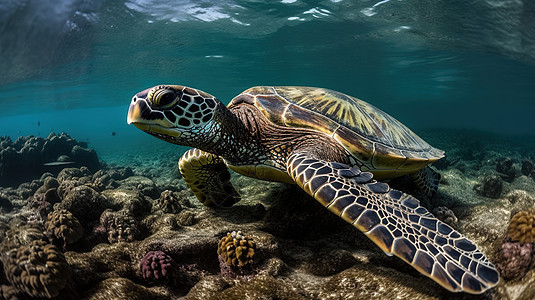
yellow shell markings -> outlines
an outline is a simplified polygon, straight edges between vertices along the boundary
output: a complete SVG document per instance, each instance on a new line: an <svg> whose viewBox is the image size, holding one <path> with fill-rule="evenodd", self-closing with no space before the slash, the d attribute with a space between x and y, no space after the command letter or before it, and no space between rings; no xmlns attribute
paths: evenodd
<svg viewBox="0 0 535 300"><path fill-rule="evenodd" d="M317 130L330 136L343 146L362 163L361 169L373 171L378 179L391 178L414 172L443 157L443 151L432 147L413 132L394 118L371 105L361 100L338 92L320 88L300 87L253 87L239 95L247 95L254 99L255 106L269 119L276 124L289 127L302 127ZM233 105L232 101L229 106Z"/></svg>
<svg viewBox="0 0 535 300"><path fill-rule="evenodd" d="M320 113L358 133L364 137L376 142L379 142L396 149L404 149L412 151L428 151L432 147L420 138L413 132L394 118L368 103L361 100L338 92L320 88L285 87L281 88L276 87L275 89L280 96L301 107L306 108L316 113Z"/></svg>

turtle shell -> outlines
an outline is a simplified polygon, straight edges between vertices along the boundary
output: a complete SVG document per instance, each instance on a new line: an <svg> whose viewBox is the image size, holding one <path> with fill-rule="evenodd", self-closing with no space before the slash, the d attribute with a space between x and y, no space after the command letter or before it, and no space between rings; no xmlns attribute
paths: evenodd
<svg viewBox="0 0 535 300"><path fill-rule="evenodd" d="M322 88L306 87L254 87L245 91L232 100L229 107L242 102L247 102L253 104L272 122L281 126L309 128L323 132L331 136L357 158L363 171L372 171L377 179L391 178L414 172L443 157L445 152L433 147L397 120L369 103L342 93Z"/></svg>

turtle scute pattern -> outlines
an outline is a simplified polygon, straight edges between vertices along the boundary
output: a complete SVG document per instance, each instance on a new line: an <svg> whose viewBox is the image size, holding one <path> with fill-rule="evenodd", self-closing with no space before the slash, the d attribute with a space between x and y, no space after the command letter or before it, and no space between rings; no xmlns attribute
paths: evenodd
<svg viewBox="0 0 535 300"><path fill-rule="evenodd" d="M288 173L305 191L333 212L362 231L388 255L394 254L450 291L462 291L476 294L481 293L497 284L499 277L495 268L477 248L474 244L447 225L437 219L424 208L419 205L419 201L411 196L390 188L387 184L374 181L371 173L359 171L344 164L321 161L310 157L303 153L297 153L290 156L288 163Z"/></svg>
<svg viewBox="0 0 535 300"><path fill-rule="evenodd" d="M378 142L397 149L404 149L414 151L428 151L433 148L399 121L376 107L366 102L339 92L323 88L305 87L273 87L277 94L294 104L298 106L321 114L336 122L343 125L362 136L375 142Z"/></svg>

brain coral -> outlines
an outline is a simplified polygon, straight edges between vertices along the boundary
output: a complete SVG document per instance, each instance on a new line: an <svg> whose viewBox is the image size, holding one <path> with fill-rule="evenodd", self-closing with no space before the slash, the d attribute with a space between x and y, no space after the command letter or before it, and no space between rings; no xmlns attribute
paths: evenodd
<svg viewBox="0 0 535 300"><path fill-rule="evenodd" d="M521 243L531 243L535 242L535 208L534 209L521 211L515 214L512 218L508 226L507 232L507 236L511 238L512 241L517 241Z"/></svg>
<svg viewBox="0 0 535 300"><path fill-rule="evenodd" d="M8 252L4 260L4 271L8 281L21 291L32 297L44 297L49 298L56 297L65 286L67 281L71 275L71 270L63 255L55 246L42 241L33 241L29 246L22 246L15 250Z"/></svg>
<svg viewBox="0 0 535 300"><path fill-rule="evenodd" d="M29 225L16 224L6 231L1 244L0 242L0 253L4 253L10 251L10 250L19 248L20 246L32 244L31 243L36 240L46 240L46 237L40 229L33 226Z"/></svg>
<svg viewBox="0 0 535 300"><path fill-rule="evenodd" d="M247 265L252 265L255 261L255 254L256 244L250 236L245 236L239 231L234 231L231 233L227 233L227 236L223 237L220 241L218 245L218 253L228 266L233 267L243 267Z"/></svg>
<svg viewBox="0 0 535 300"><path fill-rule="evenodd" d="M165 253L161 251L149 251L142 260L140 264L140 268L142 275L144 279L153 280L159 280L170 276L171 271L175 263L171 257Z"/></svg>
<svg viewBox="0 0 535 300"><path fill-rule="evenodd" d="M81 225L77 219L67 210L62 209L54 211L48 215L47 220L45 223L45 233L51 242L52 241L58 240L62 241L64 246L71 244L75 242L83 236L83 229Z"/></svg>

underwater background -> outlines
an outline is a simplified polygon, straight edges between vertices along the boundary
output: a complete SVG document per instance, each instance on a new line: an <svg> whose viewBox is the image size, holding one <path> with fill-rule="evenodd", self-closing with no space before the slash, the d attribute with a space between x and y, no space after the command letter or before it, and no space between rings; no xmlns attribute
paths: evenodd
<svg viewBox="0 0 535 300"><path fill-rule="evenodd" d="M458 230L471 237L493 261L500 261L503 235L514 213L533 206L535 139L535 0L509 0L422 1L416 0L351 1L347 0L313 1L287 0L271 1L115 0L59 0L55 1L1 0L0 5L0 136L16 141L20 137L32 136L47 138L52 131L62 143L94 149L100 162L118 183L114 185L107 182L96 192L114 200L113 189L130 187L155 201L164 198L162 191L171 190L181 202L183 227L207 228L206 251L214 250L214 239L234 230L249 230L258 240L265 257L282 257L287 268L304 271L309 276L340 276L339 282L320 291L311 291L302 282L319 283L318 277L287 277L281 298L317 298L328 299L388 297L394 292L355 295L336 292L349 290L339 273L353 270L350 277L383 278L374 283L387 290L390 284L397 288L401 296L426 299L454 297L426 278L429 289L403 285L403 281L419 280L417 272L407 271L391 282L385 269L362 274L346 266L365 262L396 269L402 264L388 259L372 245L358 253L347 254L357 243L347 242L336 255L336 270L314 273L306 260L324 261L326 253L306 252L283 227L286 223L301 222L306 226L314 226L304 217L287 216L284 200L300 193L276 183L257 183L233 174L238 186L245 190L243 207L238 214L211 212L195 203L177 172L176 161L187 148L166 143L125 124L128 106L134 93L158 84L176 84L190 86L212 94L226 104L243 90L255 85L292 85L325 87L363 99L393 116L436 147L446 150L446 159L436 167L447 181L437 199L426 202L430 211L437 207L449 207L459 219ZM31 178L0 182L0 193L13 204L2 210L2 222L13 228L14 214L27 208L38 188L46 185L46 177L36 176L35 188L18 186ZM168 298L201 295L190 291L201 279L219 272L208 262L193 261L182 271L186 285L175 290L136 290L139 295ZM493 292L490 297L528 299L535 294L535 281L513 281L527 274L534 274L535 257L523 265L522 272L510 275L514 288ZM79 277L92 283L87 286L75 281L73 290L98 291L98 283L113 278L127 278L141 285L141 276L113 271L113 277ZM277 237L277 245L288 244L311 255L274 254L261 245L270 244L263 231ZM101 240L88 238L67 257L72 267L81 270L84 263L71 263ZM137 247L151 248L149 238L158 229L140 222L135 240L149 244ZM304 235L307 240L319 240L328 234L323 227L307 237L304 229L296 229L295 235ZM49 154L50 173L62 184L56 157ZM528 250L513 250L534 257L535 244ZM144 214L132 214L133 219L150 223ZM284 271L269 271L274 278L288 276ZM252 213L252 220L240 220L239 213ZM63 180L87 176L83 171L76 176L63 175ZM176 261L176 253L189 250L171 250L170 245L167 250ZM102 225L84 236L95 235L106 226ZM327 223L342 228L346 226L328 218ZM362 290L371 281L354 284ZM267 214L256 206L262 200ZM189 238L182 236L172 241L179 243ZM228 225L254 223L253 227ZM104 178L92 169L93 178ZM7 284L6 278L0 277L0 284ZM57 202L65 202L59 192ZM299 209L299 203L293 203L293 210ZM276 192L264 194L268 187ZM353 227L346 231L359 234ZM275 286L281 282L265 281ZM82 295L91 298L96 292ZM71 137L59 136L62 131Z"/></svg>
<svg viewBox="0 0 535 300"><path fill-rule="evenodd" d="M410 128L464 128L511 135L530 135L535 129L534 79L535 75L535 3L528 1L293 1L168 1L134 0L130 1L72 0L50 2L24 1L3 1L0 5L0 127L3 135L14 137L32 134L46 137L49 132L65 131L81 140L87 140L102 155L157 141L126 125L125 116L130 98L138 91L161 83L186 85L206 91L226 103L246 88L257 85L301 85L331 88L368 101L401 121Z"/></svg>

